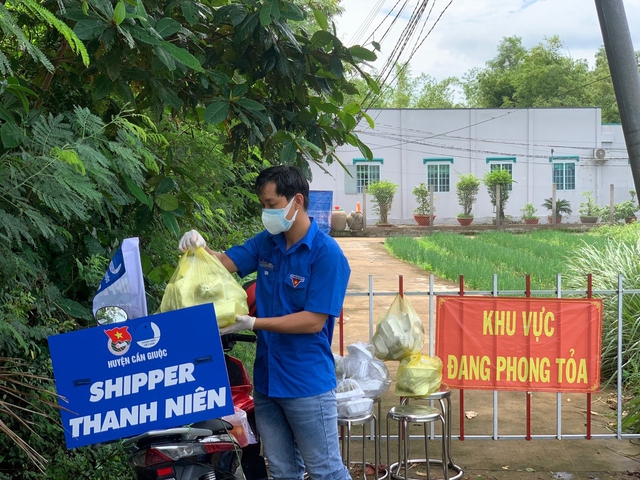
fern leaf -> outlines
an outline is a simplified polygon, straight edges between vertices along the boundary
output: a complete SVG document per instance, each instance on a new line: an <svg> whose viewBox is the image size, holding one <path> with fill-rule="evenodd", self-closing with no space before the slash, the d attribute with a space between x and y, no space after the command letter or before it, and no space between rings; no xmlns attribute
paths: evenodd
<svg viewBox="0 0 640 480"><path fill-rule="evenodd" d="M51 157L64 161L68 164L74 167L75 171L84 175L86 172L84 164L80 159L76 151L72 150L68 147L62 148L54 147L51 152Z"/></svg>
<svg viewBox="0 0 640 480"><path fill-rule="evenodd" d="M80 55L85 66L89 66L89 56L84 44L74 32L71 28L61 21L51 12L37 3L33 0L18 0L38 18L55 28L65 39L71 48L73 52Z"/></svg>
<svg viewBox="0 0 640 480"><path fill-rule="evenodd" d="M101 118L93 114L89 109L75 106L72 121L74 130L79 136L82 139L89 137L102 135L104 130L105 125Z"/></svg>
<svg viewBox="0 0 640 480"><path fill-rule="evenodd" d="M55 147L62 147L67 144L72 143L73 139L70 125L64 121L64 118L61 114L54 117L50 113L48 117L41 116L34 124L32 142L39 150L41 155L46 155Z"/></svg>
<svg viewBox="0 0 640 480"><path fill-rule="evenodd" d="M53 65L42 51L30 42L20 27L15 21L12 14L4 7L4 3L0 3L0 29L5 33L7 37L15 37L19 45L30 54L33 59L43 64L48 71L53 72L55 69Z"/></svg>
<svg viewBox="0 0 640 480"><path fill-rule="evenodd" d="M0 237L5 245L11 246L12 245L19 245L23 240L34 246L35 244L34 239L30 234L29 230L25 228L24 222L10 213L0 208Z"/></svg>
<svg viewBox="0 0 640 480"><path fill-rule="evenodd" d="M3 76L9 76L13 75L13 72L11 68L10 63L7 57L6 57L2 51L0 51L0 74Z"/></svg>

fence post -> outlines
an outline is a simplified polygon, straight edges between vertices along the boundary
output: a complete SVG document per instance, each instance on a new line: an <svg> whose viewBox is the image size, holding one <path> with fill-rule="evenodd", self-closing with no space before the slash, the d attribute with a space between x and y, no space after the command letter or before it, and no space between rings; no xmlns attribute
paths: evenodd
<svg viewBox="0 0 640 480"><path fill-rule="evenodd" d="M610 195L609 216L609 222L613 224L615 220L614 203L614 184L610 184Z"/></svg>
<svg viewBox="0 0 640 480"><path fill-rule="evenodd" d="M496 187L496 228L500 230L500 208L502 207L502 203L500 201L500 184L497 184Z"/></svg>
<svg viewBox="0 0 640 480"><path fill-rule="evenodd" d="M367 224L366 217L367 219L367 209L366 205L367 205L366 199L367 189L366 184L362 189L362 205L363 227L363 232L366 232Z"/></svg>
<svg viewBox="0 0 640 480"><path fill-rule="evenodd" d="M552 218L552 223L554 226L557 222L556 207L556 186L555 181L552 186L552 212L551 210Z"/></svg>
<svg viewBox="0 0 640 480"><path fill-rule="evenodd" d="M433 230L434 216L434 190L433 185L429 185L429 206L430 204L429 213L429 230Z"/></svg>

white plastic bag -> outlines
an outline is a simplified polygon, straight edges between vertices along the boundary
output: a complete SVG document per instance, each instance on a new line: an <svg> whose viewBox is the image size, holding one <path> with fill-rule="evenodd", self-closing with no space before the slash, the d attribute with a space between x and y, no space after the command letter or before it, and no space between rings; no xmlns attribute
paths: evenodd
<svg viewBox="0 0 640 480"><path fill-rule="evenodd" d="M341 366L344 375L348 378L355 379L364 392L364 397L374 398L383 394L388 390L391 383L391 379L387 368L382 361L374 357L372 345L358 342L347 347L348 355L342 359Z"/></svg>

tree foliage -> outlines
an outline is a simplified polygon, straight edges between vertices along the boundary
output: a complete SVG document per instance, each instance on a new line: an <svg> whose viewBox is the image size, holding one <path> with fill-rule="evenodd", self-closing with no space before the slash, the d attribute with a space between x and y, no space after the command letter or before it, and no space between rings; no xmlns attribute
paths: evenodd
<svg viewBox="0 0 640 480"><path fill-rule="evenodd" d="M510 191L508 186L512 184L514 181L511 175L508 171L500 169L486 172L483 178L483 182L487 188L491 203L494 207L498 208L498 213L500 220L505 218L504 212L505 206L510 196Z"/></svg>
<svg viewBox="0 0 640 480"><path fill-rule="evenodd" d="M487 63L487 68L471 70L465 77L464 90L470 106L485 108L553 107L593 105L592 89L585 88L592 78L587 62L583 60L575 60L563 54L561 41L558 36L553 36L528 50L523 46L521 37L505 37L498 47L498 55Z"/></svg>
<svg viewBox="0 0 640 480"><path fill-rule="evenodd" d="M400 64L395 66L395 76L389 84L384 85L378 95L367 90L363 80L358 81L358 90L364 93L356 97L358 101L368 108L455 108L463 106L456 99L456 93L460 86L460 82L454 77L449 77L439 81L427 74L423 73L416 77L412 76L410 67L406 64Z"/></svg>
<svg viewBox="0 0 640 480"><path fill-rule="evenodd" d="M345 47L338 39L324 12L282 0L207 3L107 0L43 2L17 0L0 4L0 93L0 297L0 357L28 360L30 374L7 406L19 412L19 419L0 412L8 436L1 436L0 477L42 478L41 467L47 478L100 477L100 472L122 471L125 455L118 445L65 451L61 426L50 420L59 416L50 404L39 404L40 412L19 409L35 386L51 392L51 371L46 336L92 325L90 303L113 252L123 238L139 236L149 311L155 312L165 284L176 266L176 239L187 226L201 230L213 248L225 248L255 231L258 206L252 185L259 170L272 163L332 162L334 146L346 143L359 147L366 157L372 154L353 132L358 120L366 115L356 102L343 103L345 96L358 92L350 77L360 71L360 62L374 60L375 54L359 46ZM361 73L370 89L378 88L365 73ZM131 474L126 467L119 479Z"/></svg>

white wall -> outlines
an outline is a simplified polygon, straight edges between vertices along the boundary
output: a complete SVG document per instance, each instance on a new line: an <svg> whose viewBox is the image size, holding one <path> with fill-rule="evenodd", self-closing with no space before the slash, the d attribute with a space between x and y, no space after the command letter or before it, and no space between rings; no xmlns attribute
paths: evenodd
<svg viewBox="0 0 640 480"><path fill-rule="evenodd" d="M456 215L462 211L457 199L455 186L460 174L472 173L481 179L490 168L487 157L516 157L512 166L515 183L505 209L506 215L520 218L522 205L529 201L536 206L541 217L548 213L540 204L552 194L552 148L554 157L577 156L576 171L576 189L572 191L557 191L557 198L569 199L574 213L569 220L577 221L579 204L583 199L582 192L592 191L600 206L609 203L609 184L615 184L615 202L627 200L634 185L620 125L601 125L600 108L542 108L534 109L379 109L368 112L375 122L375 129L370 129L366 121L359 125L359 138L372 149L374 158L382 158L381 177L399 185L389 217L391 224L414 224L413 213L416 203L411 192L418 183L426 181L425 158L452 157L449 192L435 193L436 223L456 224ZM311 188L315 190L333 190L334 204L348 211L355 210L356 202L363 202L362 194L345 194L345 171L337 162L326 167L329 175L314 165ZM475 223L489 223L495 216L485 185L481 185L474 211ZM344 146L337 149L337 155L345 165L353 165L354 160L364 157L356 147ZM603 164L596 164L593 159L593 148L606 148L610 158ZM367 224L373 224L377 219L373 214L371 196L367 196Z"/></svg>

